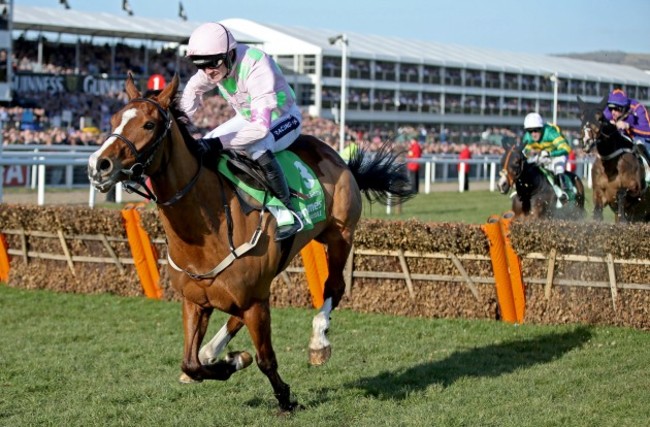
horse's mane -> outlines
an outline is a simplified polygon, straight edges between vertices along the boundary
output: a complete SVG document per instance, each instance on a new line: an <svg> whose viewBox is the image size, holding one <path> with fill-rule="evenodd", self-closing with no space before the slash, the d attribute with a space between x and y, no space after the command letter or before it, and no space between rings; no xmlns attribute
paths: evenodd
<svg viewBox="0 0 650 427"><path fill-rule="evenodd" d="M177 95L173 100L170 106L170 112L177 122L180 131L188 147L194 151L197 146L196 140L193 135L201 132L199 130L193 123L187 114L180 107L180 95Z"/></svg>
<svg viewBox="0 0 650 427"><path fill-rule="evenodd" d="M177 94L172 101L169 109L177 124L184 141L191 152L197 156L198 144L194 136L196 134L200 134L200 130L193 123L189 117L180 107L181 94ZM150 98L157 95L162 91L158 90L149 90L144 95L145 98Z"/></svg>

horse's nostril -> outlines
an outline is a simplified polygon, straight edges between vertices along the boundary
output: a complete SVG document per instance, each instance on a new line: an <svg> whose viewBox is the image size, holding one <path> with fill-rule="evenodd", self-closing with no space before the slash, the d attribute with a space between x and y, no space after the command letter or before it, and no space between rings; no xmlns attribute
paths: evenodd
<svg viewBox="0 0 650 427"><path fill-rule="evenodd" d="M112 162L108 159L103 159L99 162L98 167L98 169L101 171L106 172L110 171L112 168Z"/></svg>

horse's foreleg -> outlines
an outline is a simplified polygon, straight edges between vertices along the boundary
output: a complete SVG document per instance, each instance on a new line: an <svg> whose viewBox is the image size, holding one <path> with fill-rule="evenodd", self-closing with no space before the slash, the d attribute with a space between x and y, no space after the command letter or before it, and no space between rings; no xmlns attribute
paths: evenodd
<svg viewBox="0 0 650 427"><path fill-rule="evenodd" d="M584 185L580 179L576 176L574 176L572 181L575 189L576 189L576 197L575 202L577 207L582 211L584 211L585 198L585 194Z"/></svg>
<svg viewBox="0 0 650 427"><path fill-rule="evenodd" d="M247 352L229 354L227 358L212 364L203 364L199 356L199 348L207 330L210 316L213 310L204 308L185 299L184 298L183 303L184 345L184 356L182 364L182 369L183 373L179 380L183 383L188 383L199 382L205 379L226 380L235 372L248 366L252 361L251 357ZM228 324L223 327L227 328Z"/></svg>
<svg viewBox="0 0 650 427"><path fill-rule="evenodd" d="M604 197L601 191L598 187L594 186L593 193L593 219L596 221L603 221L603 210L605 205L604 201Z"/></svg>
<svg viewBox="0 0 650 427"><path fill-rule="evenodd" d="M231 316L228 320L211 340L200 349L199 358L202 364L206 364L215 363L220 353L224 350L227 345L237 333L244 325L240 318Z"/></svg>
<svg viewBox="0 0 650 427"><path fill-rule="evenodd" d="M207 330L212 310L203 308L198 305L191 302L184 298L182 307L183 313L184 341L184 355L182 365L183 374L180 379L181 382L188 383L195 381L202 381L203 377L201 374L202 366L198 356L199 348Z"/></svg>
<svg viewBox="0 0 650 427"><path fill-rule="evenodd" d="M622 188L617 191L616 198L617 204L616 223L623 222L627 222L628 220L625 211L625 201L627 193L627 189Z"/></svg>
<svg viewBox="0 0 650 427"><path fill-rule="evenodd" d="M268 298L267 300L255 302L244 314L244 320L256 350L256 360L258 367L267 377L271 384L280 407L284 411L290 411L297 408L298 404L291 397L290 386L283 382L278 372L278 363L272 346L271 333L271 319Z"/></svg>

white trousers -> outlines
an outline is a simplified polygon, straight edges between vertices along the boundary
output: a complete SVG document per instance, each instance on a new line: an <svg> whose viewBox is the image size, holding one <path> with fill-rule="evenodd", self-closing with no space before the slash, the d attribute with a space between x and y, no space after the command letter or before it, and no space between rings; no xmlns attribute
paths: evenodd
<svg viewBox="0 0 650 427"><path fill-rule="evenodd" d="M545 164L545 168L557 175L565 172L568 159L568 156L564 155L564 156L551 157L551 162L546 165Z"/></svg>

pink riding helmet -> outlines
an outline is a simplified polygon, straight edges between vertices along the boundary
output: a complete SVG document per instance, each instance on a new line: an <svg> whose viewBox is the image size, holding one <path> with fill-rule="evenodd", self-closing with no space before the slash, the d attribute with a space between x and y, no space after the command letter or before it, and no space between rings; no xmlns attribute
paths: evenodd
<svg viewBox="0 0 650 427"><path fill-rule="evenodd" d="M211 56L224 54L236 48L237 42L230 31L225 28L221 23L205 23L195 29L192 33L189 40L187 52L187 57L196 56Z"/></svg>

